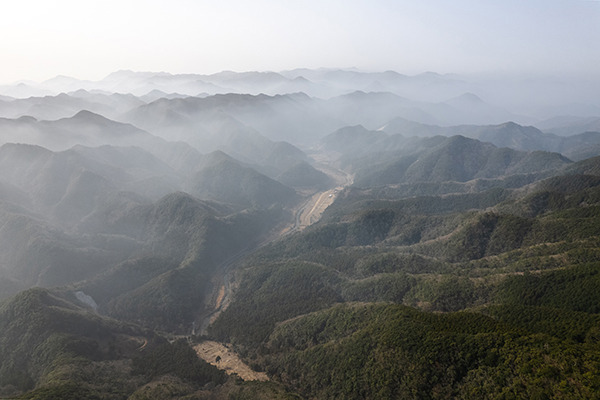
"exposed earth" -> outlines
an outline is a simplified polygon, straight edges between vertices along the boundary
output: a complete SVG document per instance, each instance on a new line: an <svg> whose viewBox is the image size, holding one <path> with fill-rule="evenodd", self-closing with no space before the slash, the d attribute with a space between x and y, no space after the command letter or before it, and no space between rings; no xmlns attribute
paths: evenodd
<svg viewBox="0 0 600 400"><path fill-rule="evenodd" d="M268 243L294 231L302 230L318 221L323 213L333 202L338 194L344 187L352 183L352 177L332 167L322 167L322 171L329 175L335 183L337 187L315 193L306 200L295 212L294 222L288 227L261 245ZM213 341L204 341L194 347L199 357L229 374L236 374L243 380L254 380L265 381L269 379L266 373L254 371L240 359L236 353L227 344L223 344ZM211 313L204 317L200 325L200 333L205 334L208 326L227 308L232 295L231 268L234 263L251 251L247 250L233 257L222 266L223 274L217 278L220 282L211 296L214 307Z"/></svg>
<svg viewBox="0 0 600 400"><path fill-rule="evenodd" d="M211 364L224 371L228 374L236 374L245 381L251 381L255 380L262 381L268 381L269 379L267 375L263 372L258 372L254 371L239 358L237 354L224 345L214 341L205 341L193 347L195 350L199 357Z"/></svg>

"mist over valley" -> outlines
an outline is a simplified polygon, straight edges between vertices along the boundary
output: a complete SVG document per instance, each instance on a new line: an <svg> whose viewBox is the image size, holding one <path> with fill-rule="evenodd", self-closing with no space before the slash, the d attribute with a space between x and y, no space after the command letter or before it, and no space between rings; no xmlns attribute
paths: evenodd
<svg viewBox="0 0 600 400"><path fill-rule="evenodd" d="M208 75L118 71L96 81L59 76L39 83L31 82L0 86L0 396L11 398L61 399L424 398L596 398L600 392L599 287L600 227L600 107L597 81L571 80L571 87L550 76L516 84L514 78L428 73L413 75L345 69L305 69L276 72L222 72ZM532 96L542 85L550 95Z"/></svg>

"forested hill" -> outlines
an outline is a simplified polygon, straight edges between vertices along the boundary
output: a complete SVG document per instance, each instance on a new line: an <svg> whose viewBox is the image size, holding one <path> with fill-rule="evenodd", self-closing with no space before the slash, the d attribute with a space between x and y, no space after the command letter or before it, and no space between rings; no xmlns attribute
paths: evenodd
<svg viewBox="0 0 600 400"><path fill-rule="evenodd" d="M550 107L551 99L514 98L506 107L487 102L488 96L501 98L514 89L452 75L300 69L279 72L224 72L208 75L120 71L94 83L61 76L43 83L0 86L0 163L0 398L120 400L162 399L217 400L275 399L600 399L600 140L598 107L572 95L564 106ZM540 86L522 81L534 93Z"/></svg>
<svg viewBox="0 0 600 400"><path fill-rule="evenodd" d="M28 391L21 399L115 399L126 398L130 395L138 398L153 392L144 385L170 385L170 390L186 391L190 388L198 389L207 384L223 383L226 379L224 373L199 359L191 348L184 342L170 343L150 330L104 317L81 305L81 292L50 291L38 288L25 291L0 306L0 326L2 330L0 380L3 396L10 396L21 391ZM173 377L170 381L162 381L167 374Z"/></svg>
<svg viewBox="0 0 600 400"><path fill-rule="evenodd" d="M233 302L215 323L210 331L217 339L234 343L247 359L308 398L589 398L598 396L600 384L596 373L600 367L599 317L600 269L600 176L582 174L557 176L517 189L494 189L478 193L396 199L381 197L382 190L346 189L320 223L257 252L236 275L240 285ZM570 166L570 171L590 171L591 160Z"/></svg>

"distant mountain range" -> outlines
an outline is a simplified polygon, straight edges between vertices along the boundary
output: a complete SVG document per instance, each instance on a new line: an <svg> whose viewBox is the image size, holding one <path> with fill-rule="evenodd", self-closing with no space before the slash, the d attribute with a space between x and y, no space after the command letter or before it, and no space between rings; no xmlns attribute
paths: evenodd
<svg viewBox="0 0 600 400"><path fill-rule="evenodd" d="M413 114L397 115L422 122L441 124L496 124L509 120L529 124L561 115L580 117L599 116L600 107L595 96L600 83L583 79L571 80L567 86L562 79L551 78L529 80L518 77L474 77L449 74L443 75L431 72L410 76L393 71L377 72L337 69L297 69L280 72L238 72L226 71L209 75L195 74L171 74L164 72L137 72L124 70L112 73L100 81L87 81L64 76L59 76L41 83L25 82L0 87L0 116L12 118L24 115L31 115L39 119L53 119L74 114L73 110L68 114L57 115L48 98L63 93L77 96L89 103L85 108L111 118L133 106L135 101L151 102L160 98L203 97L226 93L279 95L304 93L311 97L327 99L360 91L367 93L386 92L395 94L418 104L431 104L425 108L436 108L437 120L425 120L414 116L424 107L414 107ZM544 102L538 101L535 95L544 90Z"/></svg>
<svg viewBox="0 0 600 400"><path fill-rule="evenodd" d="M555 79L527 80L479 78L431 73L409 76L390 71L372 73L334 69L301 69L279 72L224 72L208 75L118 71L95 83L61 76L39 84L26 82L0 88L0 171L0 397L26 399L358 399L594 398L598 393L600 361L600 114L596 86L591 84L575 92ZM231 371L223 353L205 356L212 365L200 360L192 347L200 342L233 352L270 382L248 381Z"/></svg>
<svg viewBox="0 0 600 400"><path fill-rule="evenodd" d="M527 151L539 150L559 152L572 159L579 160L600 154L600 131L583 131L579 134L568 136L559 136L552 133L545 133L532 126L522 126L512 122L508 122L498 125L487 125L483 126L467 125L444 127L422 124L400 118L396 118L379 129L387 133L408 136L416 136L425 137L439 135L447 136L460 135L491 143L499 147L506 147L518 150ZM581 128L594 128L593 124Z"/></svg>
<svg viewBox="0 0 600 400"><path fill-rule="evenodd" d="M534 174L558 170L572 162L560 154L540 151L526 152L505 148L498 148L492 144L458 135L449 137L437 136L422 138L405 138L400 135L389 136L379 131L369 131L359 126L337 131L324 139L324 149L340 154L339 162L342 167L352 171L355 175L355 184L359 186L376 186L396 184L409 184L416 185L424 183L463 182L479 179L505 178L511 175Z"/></svg>

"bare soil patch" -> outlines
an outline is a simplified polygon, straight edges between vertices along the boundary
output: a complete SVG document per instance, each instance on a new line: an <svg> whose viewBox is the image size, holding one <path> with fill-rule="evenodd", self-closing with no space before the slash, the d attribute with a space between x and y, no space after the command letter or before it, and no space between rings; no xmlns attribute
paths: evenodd
<svg viewBox="0 0 600 400"><path fill-rule="evenodd" d="M239 358L237 354L223 344L212 341L205 341L193 347L195 350L199 357L211 364L231 375L235 373L242 379L246 381L268 381L269 379L267 375L263 372L257 372L253 370Z"/></svg>

